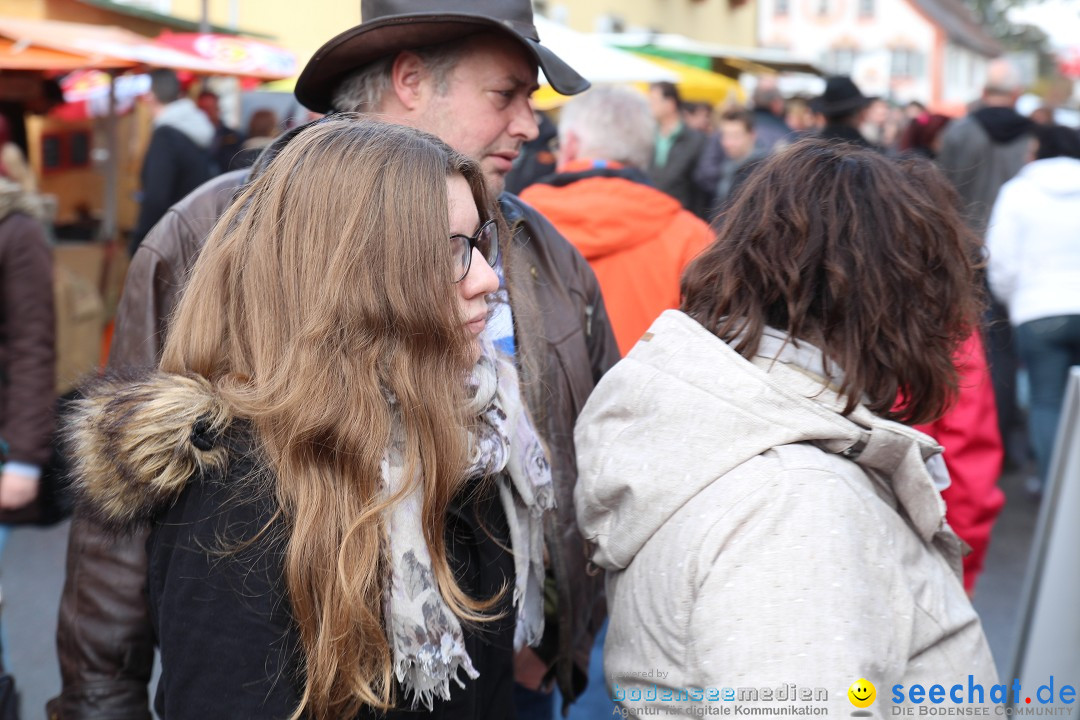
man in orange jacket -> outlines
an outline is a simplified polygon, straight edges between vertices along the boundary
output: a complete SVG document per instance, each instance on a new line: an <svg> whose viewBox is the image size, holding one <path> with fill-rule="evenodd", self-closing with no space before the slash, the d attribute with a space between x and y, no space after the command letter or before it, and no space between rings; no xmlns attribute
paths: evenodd
<svg viewBox="0 0 1080 720"><path fill-rule="evenodd" d="M651 186L645 172L653 152L655 126L646 100L632 91L618 88L598 87L571 101L562 110L559 127L559 157L557 172L523 191L519 197L540 210L586 258L597 276L621 354L625 355L663 310L679 306L679 277L687 263L716 237L707 224L686 210L676 200Z"/></svg>

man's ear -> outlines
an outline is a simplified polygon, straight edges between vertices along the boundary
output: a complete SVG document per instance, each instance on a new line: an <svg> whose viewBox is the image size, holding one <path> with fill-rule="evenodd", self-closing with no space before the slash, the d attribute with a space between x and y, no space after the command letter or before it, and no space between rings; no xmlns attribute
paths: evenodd
<svg viewBox="0 0 1080 720"><path fill-rule="evenodd" d="M429 75L427 68L419 56L411 51L401 51L393 62L391 69L391 86L393 94L402 107L408 111L416 111L426 100L429 83L427 82Z"/></svg>

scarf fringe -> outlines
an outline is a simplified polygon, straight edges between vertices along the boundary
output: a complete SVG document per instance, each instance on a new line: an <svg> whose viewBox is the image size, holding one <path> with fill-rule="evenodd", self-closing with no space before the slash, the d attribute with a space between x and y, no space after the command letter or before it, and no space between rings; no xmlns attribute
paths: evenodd
<svg viewBox="0 0 1080 720"><path fill-rule="evenodd" d="M424 648L418 656L401 656L394 659L394 673L399 684L404 690L413 710L422 705L429 711L432 711L435 698L450 700L450 681L452 680L461 688L465 688L465 680L459 675L462 670L469 679L479 678L479 673L472 664L471 659L462 644L455 641L448 633L442 636L442 646L436 649Z"/></svg>

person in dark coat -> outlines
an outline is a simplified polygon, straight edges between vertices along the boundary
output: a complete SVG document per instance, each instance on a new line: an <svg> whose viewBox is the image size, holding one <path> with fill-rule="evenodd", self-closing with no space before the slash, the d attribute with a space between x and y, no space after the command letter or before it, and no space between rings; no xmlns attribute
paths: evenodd
<svg viewBox="0 0 1080 720"><path fill-rule="evenodd" d="M758 150L766 154L781 146L793 141L795 134L785 119L785 101L777 86L774 77L764 76L759 78L752 96L753 108L752 112L756 138L755 143Z"/></svg>
<svg viewBox="0 0 1080 720"><path fill-rule="evenodd" d="M232 157L228 171L251 167L253 165L261 152L272 143L280 131L280 125L276 114L273 110L266 108L256 110L249 121L247 137L244 141L239 152Z"/></svg>
<svg viewBox="0 0 1080 720"><path fill-rule="evenodd" d="M965 117L950 123L943 132L937 161L956 188L965 204L969 223L978 234L985 235L992 208L1002 186L1016 175L1030 158L1034 123L1013 108L1024 87L1018 69L1006 58L990 62L982 95L976 107ZM1017 377L1019 362L1014 336L1006 308L992 297L984 319L986 348L993 381L1001 435L1005 445L1007 462L1016 468L1025 468L1031 452L1024 434L1025 420L1017 401ZM1028 486L1036 492L1040 486L1038 478L1032 478Z"/></svg>
<svg viewBox="0 0 1080 720"><path fill-rule="evenodd" d="M214 137L214 128L206 117L189 98L181 97L181 85L175 72L167 69L159 69L151 72L151 91L147 96L154 118L154 129L142 163L140 205L137 222L129 245L129 253L133 255L144 237L167 209L212 176L209 149Z"/></svg>
<svg viewBox="0 0 1080 720"><path fill-rule="evenodd" d="M770 154L760 149L756 142L755 116L746 110L734 109L722 113L720 127L721 141L726 156L716 183L710 214L714 217L728 205L751 172Z"/></svg>
<svg viewBox="0 0 1080 720"><path fill-rule="evenodd" d="M649 177L657 188L679 200L683 207L703 219L707 213L707 195L695 180L695 170L705 148L706 138L702 133L685 126L682 119L680 98L677 87L669 82L658 82L650 85L649 100L658 129L653 160L649 169Z"/></svg>
<svg viewBox="0 0 1080 720"><path fill-rule="evenodd" d="M41 469L50 456L55 402L55 333L52 258L41 216L41 205L17 183L5 177L0 169L0 333L0 511L12 511L25 507L36 499ZM0 525L0 549L7 529Z"/></svg>
<svg viewBox="0 0 1080 720"><path fill-rule="evenodd" d="M196 100L197 107L207 116L214 128L214 137L210 148L210 152L215 174L222 173L235 168L235 158L244 149L245 137L243 133L226 125L221 116L219 96L208 90L202 90Z"/></svg>
<svg viewBox="0 0 1080 720"><path fill-rule="evenodd" d="M55 370L55 330L52 255L41 219L44 215L38 199L5 174L5 167L0 164L0 555L14 527L5 523L25 520L27 515L34 516L43 467L50 457L53 432L56 379Z"/></svg>
<svg viewBox="0 0 1080 720"><path fill-rule="evenodd" d="M812 107L825 117L825 125L819 134L820 138L851 143L863 147L873 147L858 130L864 119L866 110L875 98L864 95L849 76L832 76L827 79L824 93L813 101Z"/></svg>

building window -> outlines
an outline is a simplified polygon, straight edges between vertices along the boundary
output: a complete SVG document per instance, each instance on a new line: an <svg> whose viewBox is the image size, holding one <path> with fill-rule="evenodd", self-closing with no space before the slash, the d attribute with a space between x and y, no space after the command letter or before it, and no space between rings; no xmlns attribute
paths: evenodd
<svg viewBox="0 0 1080 720"><path fill-rule="evenodd" d="M947 46L945 52L945 61L944 68L947 88L951 91L959 84L959 76L958 59L955 49L951 46Z"/></svg>
<svg viewBox="0 0 1080 720"><path fill-rule="evenodd" d="M894 49L891 54L891 63L890 76L893 78L916 78L921 76L923 72L922 54L917 51L906 49Z"/></svg>
<svg viewBox="0 0 1080 720"><path fill-rule="evenodd" d="M789 0L775 0L774 13L777 16L789 16L790 8Z"/></svg>
<svg viewBox="0 0 1080 720"><path fill-rule="evenodd" d="M837 75L851 75L853 71L858 52L850 48L841 48L828 51L823 58L823 66L827 73Z"/></svg>
<svg viewBox="0 0 1080 720"><path fill-rule="evenodd" d="M859 18L873 18L875 13L875 0L859 0L858 5L858 14Z"/></svg>
<svg viewBox="0 0 1080 720"><path fill-rule="evenodd" d="M41 159L43 173L47 174L58 171L87 168L90 166L91 139L88 131L75 131L64 133L47 133L41 136Z"/></svg>

